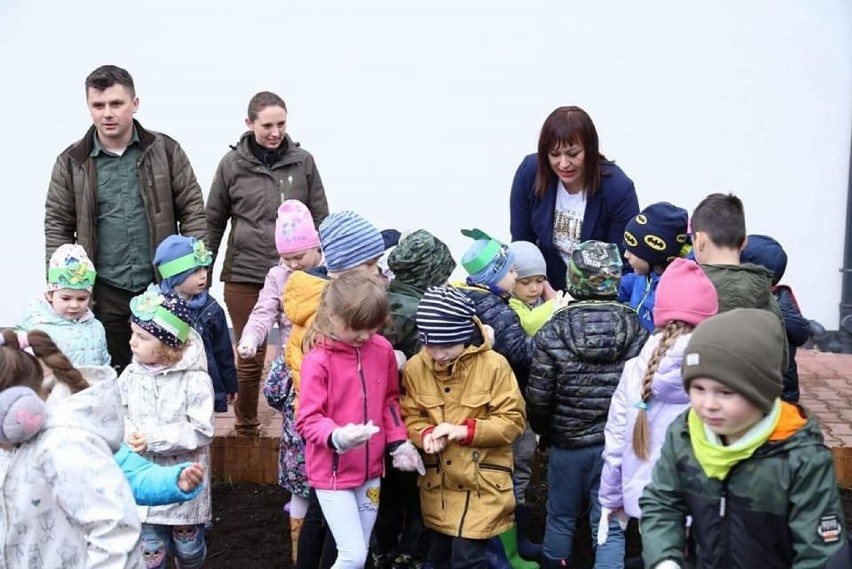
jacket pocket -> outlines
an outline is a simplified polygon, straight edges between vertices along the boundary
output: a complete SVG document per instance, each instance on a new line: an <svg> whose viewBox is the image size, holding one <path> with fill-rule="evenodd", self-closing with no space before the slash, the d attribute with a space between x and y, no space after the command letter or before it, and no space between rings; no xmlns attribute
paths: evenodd
<svg viewBox="0 0 852 569"><path fill-rule="evenodd" d="M444 420L444 414L443 409L444 405L444 401L442 397L434 395L421 395L413 397L420 409L420 417L428 417L432 419L436 425Z"/></svg>
<svg viewBox="0 0 852 569"><path fill-rule="evenodd" d="M419 488L427 490L434 490L440 488L442 483L442 477L440 472L440 468L438 462L433 464L425 464L425 474L421 476L418 476L417 483Z"/></svg>
<svg viewBox="0 0 852 569"><path fill-rule="evenodd" d="M487 462L480 462L478 468L478 477L484 482L486 486L497 492L502 492L511 491L513 487L512 482L512 471L510 467Z"/></svg>
<svg viewBox="0 0 852 569"><path fill-rule="evenodd" d="M487 391L483 392L463 393L460 402L462 406L473 410L486 408L491 400L491 393Z"/></svg>

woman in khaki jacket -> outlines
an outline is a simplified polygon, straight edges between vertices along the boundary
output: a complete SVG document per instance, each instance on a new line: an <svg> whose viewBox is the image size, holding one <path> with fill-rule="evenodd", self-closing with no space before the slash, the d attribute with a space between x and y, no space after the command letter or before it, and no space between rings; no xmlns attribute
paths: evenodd
<svg viewBox="0 0 852 569"><path fill-rule="evenodd" d="M328 206L322 182L312 155L301 148L286 133L287 108L280 96L270 92L259 92L249 101L246 125L249 129L221 160L214 176L206 207L210 249L214 255L215 262L228 221L231 226L220 277L224 284L224 300L233 325L235 336L239 339L262 289L268 270L279 262L274 235L278 207L289 198L299 200L307 206L317 227L328 214ZM258 428L257 410L260 380L264 362L266 347L264 342L252 357L237 357L237 372L239 395L235 408L237 434L256 435Z"/></svg>
<svg viewBox="0 0 852 569"><path fill-rule="evenodd" d="M432 287L426 292L418 306L416 321L424 348L409 360L404 369L405 392L401 404L410 439L426 452L426 474L418 479L424 524L434 532L430 538L429 559L435 569L485 567L487 541L514 526L514 500L512 485L512 443L525 427L525 406L515 378L507 361L491 349L482 325L475 315L475 306L467 296L453 287Z"/></svg>

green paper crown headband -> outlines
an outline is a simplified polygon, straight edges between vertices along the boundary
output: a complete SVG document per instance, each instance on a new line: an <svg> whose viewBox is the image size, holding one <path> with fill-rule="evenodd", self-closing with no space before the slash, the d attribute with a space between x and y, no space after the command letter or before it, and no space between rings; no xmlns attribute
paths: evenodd
<svg viewBox="0 0 852 569"><path fill-rule="evenodd" d="M211 265L212 261L212 255L201 240L196 240L194 244L192 253L177 258L161 265L158 268L161 278L166 279L192 269L199 267L205 267Z"/></svg>
<svg viewBox="0 0 852 569"><path fill-rule="evenodd" d="M93 287L96 276L96 271L85 263L78 261L74 261L64 266L58 267L51 267L48 271L48 283L59 285L63 288L74 289L89 289Z"/></svg>
<svg viewBox="0 0 852 569"><path fill-rule="evenodd" d="M189 336L190 324L178 317L162 306L165 298L154 285L150 285L145 293L133 298L130 302L130 308L133 316L143 323L151 322L175 337L183 344Z"/></svg>
<svg viewBox="0 0 852 569"><path fill-rule="evenodd" d="M490 236L486 233L478 229L461 229L462 235L469 237L475 240L487 240L489 241L479 252L473 259L466 260L462 259L462 264L469 274L475 274L485 269L494 258L499 255L501 250L505 245Z"/></svg>

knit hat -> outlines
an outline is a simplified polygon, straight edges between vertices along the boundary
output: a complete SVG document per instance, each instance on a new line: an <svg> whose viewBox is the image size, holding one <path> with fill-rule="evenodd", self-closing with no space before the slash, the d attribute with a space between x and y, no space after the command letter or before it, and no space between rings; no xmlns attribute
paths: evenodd
<svg viewBox="0 0 852 569"><path fill-rule="evenodd" d="M184 300L174 293L162 293L156 284L151 284L145 292L130 300L131 321L151 334L170 347L177 347L184 343L189 336L191 316L189 307Z"/></svg>
<svg viewBox="0 0 852 569"><path fill-rule="evenodd" d="M384 243L382 236L378 229L365 219L355 212L347 210L330 214L321 224L319 228L319 234L326 261L326 265L329 272L336 273L342 272L379 258L385 250Z"/></svg>
<svg viewBox="0 0 852 569"><path fill-rule="evenodd" d="M417 230L401 239L398 244L391 252L388 258L388 266L399 282L424 290L432 286L445 285L456 266L456 264L447 245L426 230Z"/></svg>
<svg viewBox="0 0 852 569"><path fill-rule="evenodd" d="M787 264L787 255L780 243L771 237L763 235L748 235L746 247L741 251L740 258L741 262L757 264L767 268L773 273L773 285L777 284L781 279L785 272Z"/></svg>
<svg viewBox="0 0 852 569"><path fill-rule="evenodd" d="M397 245L401 237L400 231L391 228L380 231L383 240L384 246L386 250L391 248Z"/></svg>
<svg viewBox="0 0 852 569"><path fill-rule="evenodd" d="M687 226L688 214L686 210L675 206L667 202L658 202L647 207L628 222L624 232L624 246L627 251L653 266L658 265L665 265L681 255L681 251L689 240Z"/></svg>
<svg viewBox="0 0 852 569"><path fill-rule="evenodd" d="M509 244L509 248L515 256L515 262L514 264L518 279L533 276L547 276L546 263L542 254L538 247L531 242L523 241L517 241Z"/></svg>
<svg viewBox="0 0 852 569"><path fill-rule="evenodd" d="M673 261L663 273L657 286L653 317L655 327L661 328L671 321L680 321L695 326L718 312L718 300L716 288L698 264L693 261L678 258Z"/></svg>
<svg viewBox="0 0 852 569"><path fill-rule="evenodd" d="M475 327L474 318L476 311L473 301L458 289L448 286L430 287L419 302L416 314L416 322L422 344L427 345L447 345L464 344L470 339Z"/></svg>
<svg viewBox="0 0 852 569"><path fill-rule="evenodd" d="M64 289L86 290L91 293L96 277L96 271L94 265L81 245L75 244L64 244L56 249L50 258L48 271L47 290L52 291Z"/></svg>
<svg viewBox="0 0 852 569"><path fill-rule="evenodd" d="M160 275L171 288L181 283L200 267L209 267L212 262L212 255L207 249L203 242L194 237L188 237L177 235L170 235L162 241L156 250L153 262Z"/></svg>
<svg viewBox="0 0 852 569"><path fill-rule="evenodd" d="M615 244L592 240L588 240L579 244L573 251L568 265L567 278L569 294L576 299L605 298L616 296L620 282L622 265L620 253Z"/></svg>
<svg viewBox="0 0 852 569"><path fill-rule="evenodd" d="M765 413L769 413L776 399L781 395L782 389L781 363L784 357L784 347L785 339L782 326L777 316L768 310L758 309L735 309L707 319L695 328L684 352L682 372L685 389L689 390L690 382L696 378L708 378L720 382L747 399Z"/></svg>
<svg viewBox="0 0 852 569"><path fill-rule="evenodd" d="M504 244L478 229L466 230L461 230L462 235L476 240L465 253L462 259L462 265L470 276L470 281L474 283L488 286L497 284L509 271L514 266L515 258L514 253Z"/></svg>
<svg viewBox="0 0 852 569"><path fill-rule="evenodd" d="M311 214L308 208L299 200L291 199L283 202L278 209L278 214L275 225L275 242L278 253L282 255L300 252L320 247L320 239Z"/></svg>

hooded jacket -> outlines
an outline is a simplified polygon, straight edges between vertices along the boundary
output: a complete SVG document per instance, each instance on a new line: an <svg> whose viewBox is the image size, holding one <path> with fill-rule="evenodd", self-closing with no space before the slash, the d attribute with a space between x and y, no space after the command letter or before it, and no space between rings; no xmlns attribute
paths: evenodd
<svg viewBox="0 0 852 569"><path fill-rule="evenodd" d="M207 201L206 213L209 230L209 248L216 258L229 219L231 228L221 274L221 281L262 284L269 269L278 263L279 257L275 246L274 231L279 205L288 199L297 199L306 205L311 212L316 227L328 214L328 206L322 182L312 155L293 142L289 135L285 135L286 151L280 159L268 168L251 151L248 140L255 135L249 131L242 135L239 141L221 160L214 175Z"/></svg>
<svg viewBox="0 0 852 569"><path fill-rule="evenodd" d="M648 275L638 275L634 273L623 274L617 297L618 301L627 304L636 310L641 324L651 334L655 328L653 320L653 311L655 304L656 291L661 275L653 270Z"/></svg>
<svg viewBox="0 0 852 569"><path fill-rule="evenodd" d="M190 306L191 326L202 337L207 364L206 368L214 389L214 412L228 412L227 395L238 393L238 388L234 355L234 350L225 313L222 307L213 297L208 294L202 306L196 307Z"/></svg>
<svg viewBox="0 0 852 569"><path fill-rule="evenodd" d="M685 539L685 518L692 515L692 529L697 545L697 569L736 569L740 568L785 569L824 569L831 557L844 546L846 532L831 452L826 448L818 425L796 406L782 402L782 414L774 433L747 459L735 465L723 481L706 477L693 451L685 412L672 424L653 472L653 477L640 500L643 555L646 567L653 567L667 558L682 564ZM840 530L838 539L831 540L831 529Z"/></svg>
<svg viewBox="0 0 852 569"><path fill-rule="evenodd" d="M384 457L388 444L408 440L399 405L399 383L397 367L392 345L380 335L375 334L359 347L327 338L306 354L302 366L302 379L296 428L306 441L306 468L310 487L329 490L353 488L360 486L371 479L381 477L384 472ZM339 454L330 443L333 430L349 423L365 425L369 420L380 429L366 444Z"/></svg>
<svg viewBox="0 0 852 569"><path fill-rule="evenodd" d="M177 233L206 241L207 229L202 192L186 154L175 140L164 134L144 129L140 123L133 120L140 142L141 157L138 166L142 196L150 232L150 249L152 256L160 242L168 236ZM82 138L67 148L58 156L52 173L45 206L45 219L46 263L61 244L78 243L83 246L91 259L98 259L97 226L97 171L95 160L90 156L96 129L93 125Z"/></svg>
<svg viewBox="0 0 852 569"><path fill-rule="evenodd" d="M479 334L450 366L436 363L424 349L408 361L403 371L405 394L402 400L403 412L411 441L421 449L423 433L443 422L472 425L473 435L469 445L450 441L441 453L423 456L427 474L418 478L424 525L442 534L472 539L486 539L500 534L515 525L513 516L515 504L512 479L513 460L512 443L523 431L525 424L525 404L512 371L505 358L491 349L490 345L481 339L483 332L479 323Z"/></svg>
<svg viewBox="0 0 852 569"><path fill-rule="evenodd" d="M54 342L75 366L85 365L92 366L109 366L111 359L107 349L105 330L101 322L96 319L90 308L84 315L76 320L69 320L64 318L57 313L44 295L39 295L30 302L19 328L26 330L41 330L48 334Z"/></svg>
<svg viewBox="0 0 852 569"><path fill-rule="evenodd" d="M572 449L603 444L608 409L626 362L639 354L648 336L631 307L613 301L591 300L571 303L555 313L535 337L535 348L526 394L530 424L535 432L549 438L551 444L557 448Z"/></svg>
<svg viewBox="0 0 852 569"><path fill-rule="evenodd" d="M668 427L690 405L689 397L684 389L681 372L682 358L691 334L680 335L661 359L651 382L651 396L646 414L649 427L650 441L648 452L649 460L645 461L637 457L632 442L642 396L644 378L650 360L663 334L655 334L649 338L639 355L626 363L619 383L611 402L605 429L604 463L600 483L599 498L601 505L612 510L623 509L629 517L640 518L639 499L645 486L650 482L652 469L659 457Z"/></svg>
<svg viewBox="0 0 852 569"><path fill-rule="evenodd" d="M122 402L126 436L138 431L146 435L148 448L142 456L164 467L189 462L200 462L205 470L204 488L197 498L184 503L148 508L142 521L151 524L176 525L191 525L210 521L209 446L214 434L213 416L214 394L212 383L206 369L207 363L202 341L197 332L191 330L183 356L176 364L154 372L134 360L122 373L118 380Z"/></svg>
<svg viewBox="0 0 852 569"><path fill-rule="evenodd" d="M282 298L287 280L293 272L283 264L278 264L269 269L256 303L244 328L240 340L250 337L257 347L266 340L274 324L278 324L279 341L276 351L275 357L280 357L288 339L292 325L284 313Z"/></svg>
<svg viewBox="0 0 852 569"><path fill-rule="evenodd" d="M119 390L113 378L67 397L60 405L48 406L44 427L35 437L11 450L0 450L0 481L3 491L0 513L0 534L3 539L3 569L40 567L79 569L136 568L143 566L138 542L141 526L131 490L112 454L120 447L123 435Z"/></svg>

